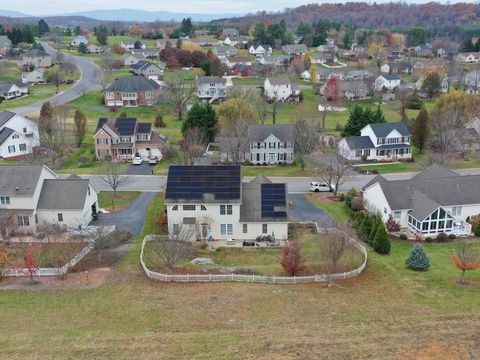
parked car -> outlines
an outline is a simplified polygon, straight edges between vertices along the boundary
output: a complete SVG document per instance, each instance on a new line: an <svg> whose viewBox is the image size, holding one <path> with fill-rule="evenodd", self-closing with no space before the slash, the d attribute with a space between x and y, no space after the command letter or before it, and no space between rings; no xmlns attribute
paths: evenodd
<svg viewBox="0 0 480 360"><path fill-rule="evenodd" d="M336 186L332 184L328 185L328 183L324 182L311 182L310 185L310 191L313 192L330 192L334 191L335 187Z"/></svg>
<svg viewBox="0 0 480 360"><path fill-rule="evenodd" d="M256 241L252 241L246 240L244 242L243 240L242 246L247 247L247 246L251 246L255 247L256 246L260 246Z"/></svg>
<svg viewBox="0 0 480 360"><path fill-rule="evenodd" d="M138 156L135 156L133 159L132 164L135 165L140 165L144 162L143 161L142 157Z"/></svg>
<svg viewBox="0 0 480 360"><path fill-rule="evenodd" d="M149 158L149 162L147 162L151 165L156 165L158 162L158 157L156 156L152 156Z"/></svg>

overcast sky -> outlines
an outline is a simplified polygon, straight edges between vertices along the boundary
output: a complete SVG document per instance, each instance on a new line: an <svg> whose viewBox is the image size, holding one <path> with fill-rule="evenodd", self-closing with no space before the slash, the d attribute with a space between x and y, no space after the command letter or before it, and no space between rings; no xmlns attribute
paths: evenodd
<svg viewBox="0 0 480 360"><path fill-rule="evenodd" d="M314 2L306 0L183 0L179 1L163 0L136 0L132 2L131 0L79 0L75 1L63 0L17 0L15 1L3 1L0 4L0 9L17 11L34 15L40 15L58 13L64 13L103 9L101 10L109 9L132 8L141 10L156 11L186 12L193 13L236 13L255 12L261 10L281 10L287 7L295 7L307 3Z"/></svg>

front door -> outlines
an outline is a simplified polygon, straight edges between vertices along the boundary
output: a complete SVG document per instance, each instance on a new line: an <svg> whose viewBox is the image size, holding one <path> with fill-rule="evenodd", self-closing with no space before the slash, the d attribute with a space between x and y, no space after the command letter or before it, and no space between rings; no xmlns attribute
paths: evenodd
<svg viewBox="0 0 480 360"><path fill-rule="evenodd" d="M269 156L269 163L274 163L276 162L275 153L270 153Z"/></svg>
<svg viewBox="0 0 480 360"><path fill-rule="evenodd" d="M202 224L202 239L206 239L208 235L208 225L206 224Z"/></svg>

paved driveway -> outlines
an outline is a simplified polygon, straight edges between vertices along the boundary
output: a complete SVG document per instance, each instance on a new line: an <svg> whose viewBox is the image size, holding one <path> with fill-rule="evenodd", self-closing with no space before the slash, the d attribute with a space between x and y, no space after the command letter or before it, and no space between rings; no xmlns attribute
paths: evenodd
<svg viewBox="0 0 480 360"><path fill-rule="evenodd" d="M102 226L109 225L114 225L120 229L129 231L135 235L139 235L143 227L148 206L157 193L153 192L142 192L138 198L126 209L118 212L106 214L99 214L97 221L95 221L94 225Z"/></svg>
<svg viewBox="0 0 480 360"><path fill-rule="evenodd" d="M134 165L130 164L127 169L125 173L125 175L152 175L155 166L154 165L150 165L149 166L148 161L144 161L141 165Z"/></svg>
<svg viewBox="0 0 480 360"><path fill-rule="evenodd" d="M316 222L321 227L332 227L335 223L333 219L329 214L322 210L316 207L302 194L289 194L289 200L292 204L289 209L289 215L292 220L301 222L312 221Z"/></svg>

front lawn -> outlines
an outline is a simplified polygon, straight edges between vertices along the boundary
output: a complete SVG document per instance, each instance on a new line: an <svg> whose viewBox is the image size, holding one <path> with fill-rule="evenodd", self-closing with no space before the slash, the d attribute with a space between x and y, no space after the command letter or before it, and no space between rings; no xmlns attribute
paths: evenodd
<svg viewBox="0 0 480 360"><path fill-rule="evenodd" d="M114 200L115 211L120 211L128 207L132 203L140 196L140 192L136 191L117 191L114 198L114 191L100 191L98 198L98 203L100 208L109 211L113 211L113 202Z"/></svg>
<svg viewBox="0 0 480 360"><path fill-rule="evenodd" d="M327 212L334 218L337 223L342 224L347 224L350 217L349 214L349 210L344 202L328 202L328 203L317 200L314 194L310 194L306 196L308 200L317 207Z"/></svg>

